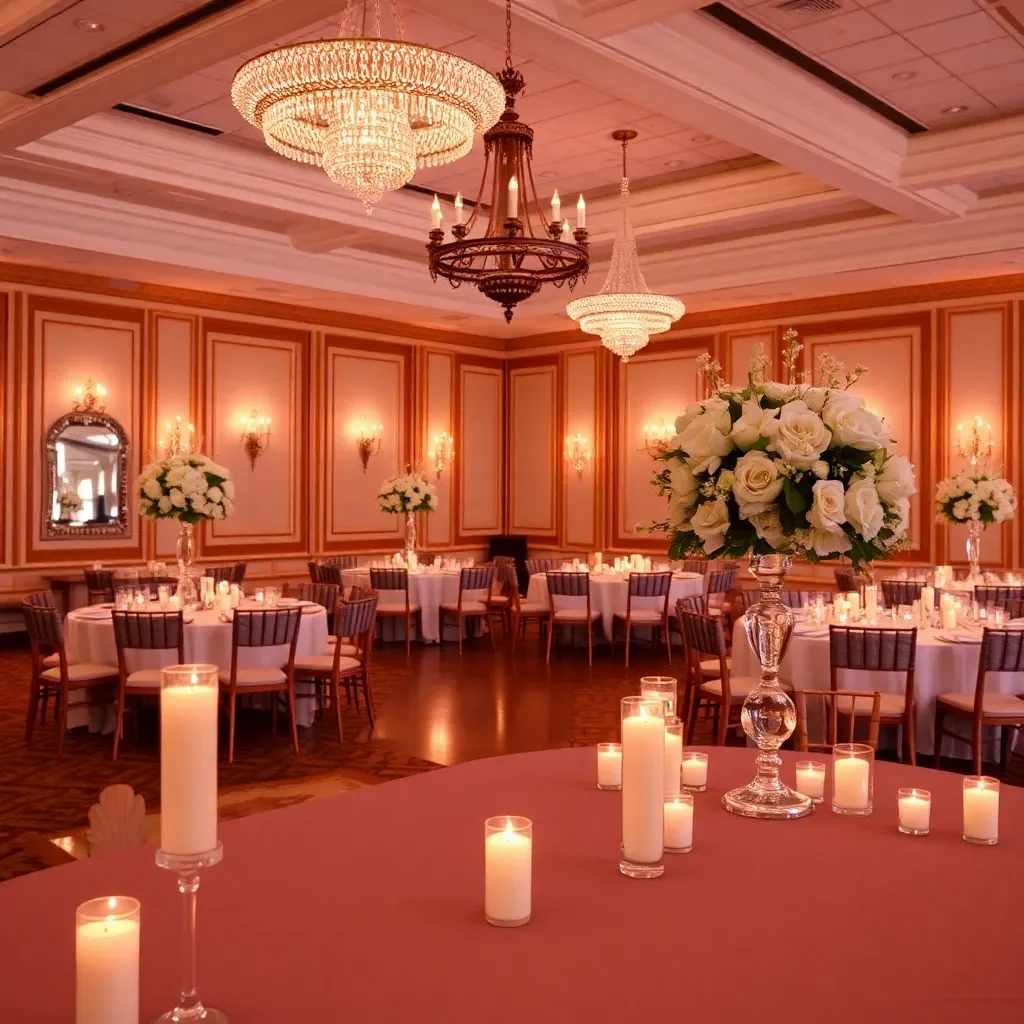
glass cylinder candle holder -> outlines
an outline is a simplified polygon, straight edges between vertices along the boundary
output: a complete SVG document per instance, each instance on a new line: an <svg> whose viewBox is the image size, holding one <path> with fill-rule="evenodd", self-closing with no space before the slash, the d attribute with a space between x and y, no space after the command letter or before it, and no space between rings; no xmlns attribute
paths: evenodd
<svg viewBox="0 0 1024 1024"><path fill-rule="evenodd" d="M597 752L597 785L599 790L621 790L622 774L622 744L613 742L598 743Z"/></svg>
<svg viewBox="0 0 1024 1024"><path fill-rule="evenodd" d="M665 799L664 812L665 850L671 853L687 853L691 851L693 843L693 827L694 799L692 793L681 793Z"/></svg>
<svg viewBox="0 0 1024 1024"><path fill-rule="evenodd" d="M708 760L708 753L697 751L684 751L682 755L681 768L681 778L682 788L688 792L705 792L707 788Z"/></svg>
<svg viewBox="0 0 1024 1024"><path fill-rule="evenodd" d="M532 846L533 824L528 817L502 815L488 818L485 823L485 917L488 923L501 927L516 927L528 923L531 917L532 870Z"/></svg>
<svg viewBox="0 0 1024 1024"><path fill-rule="evenodd" d="M79 905L76 912L76 1024L139 1024L139 984L140 904L136 898L113 896L89 900Z"/></svg>
<svg viewBox="0 0 1024 1024"><path fill-rule="evenodd" d="M931 793L927 790L915 788L900 788L898 792L898 802L899 832L910 835L928 835L930 830Z"/></svg>
<svg viewBox="0 0 1024 1024"><path fill-rule="evenodd" d="M658 877L664 872L664 819L665 702L659 697L630 696L620 701L622 753L622 834L620 871L629 877L640 878Z"/></svg>
<svg viewBox="0 0 1024 1024"><path fill-rule="evenodd" d="M979 845L995 845L998 841L999 811L999 793L1000 783L996 778L984 776L968 776L963 779L963 826L962 837L966 842Z"/></svg>
<svg viewBox="0 0 1024 1024"><path fill-rule="evenodd" d="M661 676L645 676L640 679L640 696L645 697L658 697L666 703L665 716L676 715L678 698L677 691L677 679L673 677Z"/></svg>
<svg viewBox="0 0 1024 1024"><path fill-rule="evenodd" d="M145 610L148 603L148 592L145 590L139 589L134 591L133 600L133 608L136 610Z"/></svg>
<svg viewBox="0 0 1024 1024"><path fill-rule="evenodd" d="M159 606L161 610L167 610L170 606L170 588L166 585L159 585L157 589Z"/></svg>
<svg viewBox="0 0 1024 1024"><path fill-rule="evenodd" d="M264 604L265 600L264 588L255 588L253 594L253 599L256 605L261 606Z"/></svg>
<svg viewBox="0 0 1024 1024"><path fill-rule="evenodd" d="M825 781L826 765L820 762L810 761L799 761L796 765L796 791L810 798L813 804L823 803Z"/></svg>
<svg viewBox="0 0 1024 1024"><path fill-rule="evenodd" d="M665 751L664 774L664 793L666 797L674 796L680 794L681 776L681 766L683 750L683 722L678 716L668 715L665 719Z"/></svg>
<svg viewBox="0 0 1024 1024"><path fill-rule="evenodd" d="M866 816L872 813L873 767L873 750L869 745L854 743L838 743L833 746L833 785L832 808L836 814L855 816Z"/></svg>

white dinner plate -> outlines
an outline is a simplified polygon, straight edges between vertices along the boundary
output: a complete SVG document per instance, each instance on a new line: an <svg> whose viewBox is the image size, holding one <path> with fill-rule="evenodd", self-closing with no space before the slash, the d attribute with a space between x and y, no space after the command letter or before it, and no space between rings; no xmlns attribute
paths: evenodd
<svg viewBox="0 0 1024 1024"><path fill-rule="evenodd" d="M980 645L982 636L978 635L965 633L938 633L937 638L941 641L948 643L973 645Z"/></svg>
<svg viewBox="0 0 1024 1024"><path fill-rule="evenodd" d="M301 603L298 598L281 598L278 603L283 606L292 605L296 605Z"/></svg>
<svg viewBox="0 0 1024 1024"><path fill-rule="evenodd" d="M95 620L107 620L112 619L112 611L107 608L80 612L80 617L84 619Z"/></svg>

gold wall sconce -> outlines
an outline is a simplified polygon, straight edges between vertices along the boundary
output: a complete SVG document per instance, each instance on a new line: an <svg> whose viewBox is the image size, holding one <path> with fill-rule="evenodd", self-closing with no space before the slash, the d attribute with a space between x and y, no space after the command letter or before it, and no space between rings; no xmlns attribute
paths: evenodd
<svg viewBox="0 0 1024 1024"><path fill-rule="evenodd" d="M175 417L174 423L166 423L166 437L158 440L158 448L162 455L170 457L175 457L179 455L188 455L198 450L198 446L194 431L194 425L190 423L186 425L184 431L182 417Z"/></svg>
<svg viewBox="0 0 1024 1024"><path fill-rule="evenodd" d="M565 443L564 456L566 463L576 471L578 477L582 478L584 470L592 459L592 455L587 438L583 436L579 431L574 434L567 436Z"/></svg>
<svg viewBox="0 0 1024 1024"><path fill-rule="evenodd" d="M644 443L642 449L654 458L662 454L668 449L669 443L676 433L673 424L666 424L664 419L660 418L652 423L644 425L643 430Z"/></svg>
<svg viewBox="0 0 1024 1024"><path fill-rule="evenodd" d="M74 390L75 399L73 405L73 411L79 413L102 413L106 410L104 401L108 393L104 387L88 378L83 385L78 385Z"/></svg>
<svg viewBox="0 0 1024 1024"><path fill-rule="evenodd" d="M255 460L268 450L271 437L271 418L259 416L257 409L253 409L248 417L241 417L242 425L241 443L250 463L251 469L254 470Z"/></svg>
<svg viewBox="0 0 1024 1024"><path fill-rule="evenodd" d="M434 436L429 456L432 462L438 479L440 478L444 469L452 463L455 455L453 437L446 432Z"/></svg>
<svg viewBox="0 0 1024 1024"><path fill-rule="evenodd" d="M956 448L957 454L968 463L972 472L978 471L983 473L987 471L990 458L994 450L994 444L991 424L986 423L981 417L975 415L965 438L963 424L957 425Z"/></svg>
<svg viewBox="0 0 1024 1024"><path fill-rule="evenodd" d="M380 449L383 428L382 424L370 425L364 425L359 426L356 442L357 451L365 474L367 470L369 459L378 453Z"/></svg>

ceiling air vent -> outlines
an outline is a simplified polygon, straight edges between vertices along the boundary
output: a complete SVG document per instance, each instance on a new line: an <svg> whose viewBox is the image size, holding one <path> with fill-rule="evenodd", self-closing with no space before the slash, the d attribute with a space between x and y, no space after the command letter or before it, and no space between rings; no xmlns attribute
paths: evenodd
<svg viewBox="0 0 1024 1024"><path fill-rule="evenodd" d="M783 0L775 5L776 10L810 14L827 13L842 10L843 6L840 0Z"/></svg>

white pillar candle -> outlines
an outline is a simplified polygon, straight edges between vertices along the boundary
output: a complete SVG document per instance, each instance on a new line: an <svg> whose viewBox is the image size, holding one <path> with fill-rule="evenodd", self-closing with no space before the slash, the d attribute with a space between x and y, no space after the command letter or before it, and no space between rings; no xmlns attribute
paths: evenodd
<svg viewBox="0 0 1024 1024"><path fill-rule="evenodd" d="M180 608L180 597L176 594L168 598L168 606L171 611L178 611Z"/></svg>
<svg viewBox="0 0 1024 1024"><path fill-rule="evenodd" d="M957 625L957 611L955 606L951 603L941 608L942 629L955 629Z"/></svg>
<svg viewBox="0 0 1024 1024"><path fill-rule="evenodd" d="M230 585L228 581L222 579L217 585L217 591L218 595L224 595L229 594L230 590Z"/></svg>
<svg viewBox="0 0 1024 1024"><path fill-rule="evenodd" d="M818 762L798 762L796 768L796 791L816 801L821 801L824 797L825 771L825 764Z"/></svg>
<svg viewBox="0 0 1024 1024"><path fill-rule="evenodd" d="M999 784L997 779L986 777L969 777L964 779L963 787L963 839L977 843L991 845L998 842L999 795Z"/></svg>
<svg viewBox="0 0 1024 1024"><path fill-rule="evenodd" d="M167 853L182 855L199 854L217 847L217 733L219 686L217 666L201 665L171 666L163 670L160 707L161 830L160 847Z"/></svg>
<svg viewBox="0 0 1024 1024"><path fill-rule="evenodd" d="M911 834L920 834L929 832L930 821L931 796L929 790L911 789L899 789L898 801L899 830Z"/></svg>
<svg viewBox="0 0 1024 1024"><path fill-rule="evenodd" d="M111 897L91 900L78 906L76 915L76 1024L139 1024L139 966L140 910L138 901L128 897Z"/></svg>
<svg viewBox="0 0 1024 1024"><path fill-rule="evenodd" d="M846 810L864 810L869 807L870 779L870 765L868 761L855 757L838 757L833 764L833 805Z"/></svg>
<svg viewBox="0 0 1024 1024"><path fill-rule="evenodd" d="M678 795L680 791L682 755L683 750L682 721L677 717L666 718L664 774L664 793L665 797Z"/></svg>
<svg viewBox="0 0 1024 1024"><path fill-rule="evenodd" d="M867 585L864 591L864 607L866 619L870 622L874 622L877 620L878 604L878 593L876 585Z"/></svg>
<svg viewBox="0 0 1024 1024"><path fill-rule="evenodd" d="M682 784L685 788L700 791L705 790L707 783L708 760L707 753L688 751L683 754L681 766Z"/></svg>
<svg viewBox="0 0 1024 1024"><path fill-rule="evenodd" d="M485 916L488 922L500 926L513 926L528 923L531 914L532 866L532 823L526 818L502 816L485 821Z"/></svg>
<svg viewBox="0 0 1024 1024"><path fill-rule="evenodd" d="M689 851L693 843L693 797L689 794L679 794L665 801L664 808L665 849L680 852Z"/></svg>
<svg viewBox="0 0 1024 1024"><path fill-rule="evenodd" d="M240 589L239 584L231 583L229 587L229 592L231 607L236 609L239 605L240 601Z"/></svg>
<svg viewBox="0 0 1024 1024"><path fill-rule="evenodd" d="M598 787L602 789L621 789L622 775L622 756L621 743L602 743L598 745L597 760L597 775Z"/></svg>
<svg viewBox="0 0 1024 1024"><path fill-rule="evenodd" d="M594 562L595 566L599 566L603 564L603 553L599 551L594 553Z"/></svg>
<svg viewBox="0 0 1024 1024"><path fill-rule="evenodd" d="M849 593L847 597L848 611L851 618L855 618L859 612L860 608L860 593L855 591Z"/></svg>
<svg viewBox="0 0 1024 1024"><path fill-rule="evenodd" d="M664 798L665 720L657 714L641 713L622 719L622 843L624 860L639 864L651 864L660 860L663 852Z"/></svg>
<svg viewBox="0 0 1024 1024"><path fill-rule="evenodd" d="M935 603L934 598L935 593L934 588L927 586L923 586L921 592L920 597L922 608L930 615L934 608Z"/></svg>

